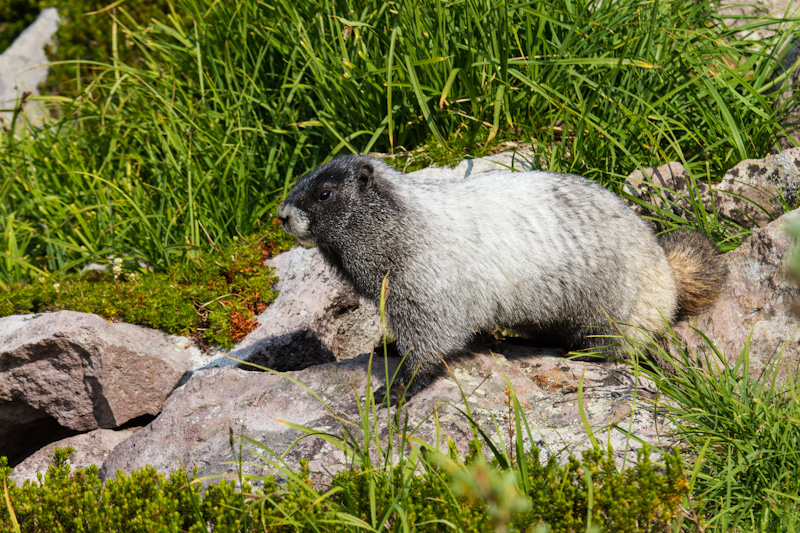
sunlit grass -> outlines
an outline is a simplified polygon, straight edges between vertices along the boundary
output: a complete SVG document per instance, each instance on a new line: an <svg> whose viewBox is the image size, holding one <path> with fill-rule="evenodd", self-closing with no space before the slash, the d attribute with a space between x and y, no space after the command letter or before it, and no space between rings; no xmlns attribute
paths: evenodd
<svg viewBox="0 0 800 533"><path fill-rule="evenodd" d="M114 46L137 48L143 63L96 65L96 78L73 98L44 97L59 108L59 119L46 128L0 132L0 284L77 268L97 258L122 255L162 270L204 248L254 231L295 178L333 155L355 152L395 152L435 143L445 161L454 161L502 138L532 143L538 161L549 169L583 174L616 189L631 170L677 160L699 179L717 179L739 160L766 155L781 130L779 123L797 98L776 105L777 92L785 76L779 63L795 22L785 21L786 30L760 42L740 40L698 1L596 2L557 0L519 4L467 0L450 3L285 2L187 0L174 5L175 12L189 15L138 27L120 5L107 13L117 18L96 18L115 35ZM736 231L711 232L737 243ZM773 21L751 21L752 28Z"/></svg>
<svg viewBox="0 0 800 533"><path fill-rule="evenodd" d="M782 353L771 361L760 375L752 374L750 368L750 347L757 339L748 339L740 353L728 361L707 337L703 353L688 352L677 337L668 334L664 343L643 345L637 361L648 361L644 353L655 354L663 365L634 365L642 374L652 378L658 387L659 395L651 404L656 414L667 417L675 428L675 440L688 462L687 468L694 504L703 508L707 531L796 531L800 524L800 478L792 474L800 468L800 399L797 393L797 368L779 372Z"/></svg>

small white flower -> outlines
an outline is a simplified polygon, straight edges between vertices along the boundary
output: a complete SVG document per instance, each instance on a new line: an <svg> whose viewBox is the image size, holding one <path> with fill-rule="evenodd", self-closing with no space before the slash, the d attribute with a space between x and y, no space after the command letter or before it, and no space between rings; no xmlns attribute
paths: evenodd
<svg viewBox="0 0 800 533"><path fill-rule="evenodd" d="M115 258L113 262L114 264L112 268L112 272L115 280L118 280L120 275L122 272L122 265L121 267L123 260L120 258Z"/></svg>
<svg viewBox="0 0 800 533"><path fill-rule="evenodd" d="M38 280L40 283L44 283L46 282L46 278L42 277L39 277Z"/></svg>
<svg viewBox="0 0 800 533"><path fill-rule="evenodd" d="M53 287L56 292L59 292L60 290L60 283L57 282L53 284Z"/></svg>

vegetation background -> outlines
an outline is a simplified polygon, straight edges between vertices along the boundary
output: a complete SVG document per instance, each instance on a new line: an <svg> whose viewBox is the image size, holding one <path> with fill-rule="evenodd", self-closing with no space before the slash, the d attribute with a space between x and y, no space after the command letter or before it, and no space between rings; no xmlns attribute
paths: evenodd
<svg viewBox="0 0 800 533"><path fill-rule="evenodd" d="M696 179L713 180L742 159L764 156L774 145L781 121L798 97L777 101L785 73L780 62L793 33L788 30L759 41L747 40L748 32L774 20L742 21L735 33L705 3L680 0L638 2L627 0L609 2L546 0L516 4L486 0L442 2L326 1L287 2L194 0L176 3L63 3L68 22L62 27L53 84L56 94L41 98L53 107L54 122L43 128L23 128L6 113L0 141L0 281L4 286L68 271L115 254L161 271L193 257L197 251L253 233L270 215L286 187L307 170L337 154L368 151L392 154L400 167L422 146L432 159L412 157L411 163L446 162L485 152L502 141L531 144L537 166L583 174L616 190L632 170L673 161L682 162ZM748 231L719 224L711 214L698 222L727 248L735 247ZM8 20L19 4L5 0L0 8ZM23 13L38 10L39 2L29 2ZM684 220L670 220L668 226L687 225Z"/></svg>
<svg viewBox="0 0 800 533"><path fill-rule="evenodd" d="M788 73L782 59L797 29L797 20L741 19L733 30L706 3L687 0L575 0L412 2L365 0L128 2L56 2L64 17L50 85L40 100L49 105L53 121L41 127L24 124L24 105L4 114L0 136L0 289L19 295L22 290L63 298L57 283L89 263L122 258L126 272L167 276L157 286L187 284L188 272L209 273L206 251L221 252L252 234L266 234L277 201L301 174L338 153L381 152L401 168L449 162L508 146L529 145L535 166L585 175L618 192L630 171L679 160L696 180L713 181L742 159L764 157L787 132L782 124L800 97L778 98ZM645 511L627 530L790 531L797 527L799 488L789 473L798 471L798 402L793 385L748 379L746 350L739 365L712 379L686 354L678 377L653 374L666 392L683 403L668 410L686 439L688 469L679 476L666 460L662 472L644 471L642 498L623 498L612 491L628 482L594 451L581 462L527 476L537 463L519 441L488 454L490 487L458 487L459 458L431 463L419 449L398 472L390 454L379 466L343 439L361 472L324 494L311 493L301 473L285 472L291 483L243 499L224 486L201 503L179 474L173 483L147 472L104 495L91 471L71 476L59 457L44 489L11 486L0 509L0 524L12 531L58 530L34 510L64 511L82 505L117 513L148 501L164 505L134 516L174 516L177 531L203 526L233 508L238 514L227 527L306 529L408 529L410 508L398 503L418 489L423 506L446 505L456 523L524 530L543 518L534 502L563 498L576 520L554 530L590 530L592 524L610 528ZM656 210L665 229L700 226L726 250L736 247L750 232L698 207L692 222ZM0 51L44 4L36 1L0 0ZM491 506L508 486L526 493L532 502L515 510ZM276 516L249 522L255 505L279 502ZM767 39L748 40L750 32L776 22L784 27ZM63 531L87 531L88 523L60 521ZM335 512L309 515L311 522L299 522L298 508ZM515 407L513 421L521 435L525 416ZM422 488L410 473L427 471ZM36 290L41 278L54 290ZM30 309L49 304L29 298ZM602 497L615 508L601 512ZM268 299L268 281L257 281ZM504 482L503 469L517 476ZM369 427L369 408L361 421Z"/></svg>

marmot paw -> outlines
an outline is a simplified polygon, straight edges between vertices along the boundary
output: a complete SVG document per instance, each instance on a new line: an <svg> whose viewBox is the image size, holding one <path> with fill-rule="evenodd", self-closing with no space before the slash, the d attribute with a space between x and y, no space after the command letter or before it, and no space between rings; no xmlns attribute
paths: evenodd
<svg viewBox="0 0 800 533"><path fill-rule="evenodd" d="M388 399L387 396L387 390L386 386L382 386L375 390L373 397L375 404L381 407L394 406L398 405L400 399L404 396L405 384L397 382L395 382L388 394Z"/></svg>

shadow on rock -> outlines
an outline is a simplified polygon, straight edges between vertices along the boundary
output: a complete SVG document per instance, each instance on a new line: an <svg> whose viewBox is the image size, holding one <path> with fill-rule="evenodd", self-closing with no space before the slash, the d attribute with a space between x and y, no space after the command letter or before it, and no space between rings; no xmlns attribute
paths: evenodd
<svg viewBox="0 0 800 533"><path fill-rule="evenodd" d="M333 362L337 360L331 350L326 347L314 332L308 329L303 329L286 334L267 338L258 341L249 347L247 362L238 364L241 369L252 371L260 370L252 365L257 365L278 371L285 371L302 370L310 366ZM231 352L230 357L237 358L236 352Z"/></svg>

